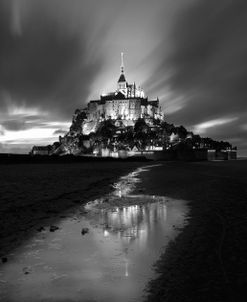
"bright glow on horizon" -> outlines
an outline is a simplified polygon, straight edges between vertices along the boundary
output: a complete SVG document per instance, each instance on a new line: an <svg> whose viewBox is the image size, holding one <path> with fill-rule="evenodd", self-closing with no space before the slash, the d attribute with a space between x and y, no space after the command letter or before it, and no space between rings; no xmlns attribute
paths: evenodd
<svg viewBox="0 0 247 302"><path fill-rule="evenodd" d="M0 152L8 153L12 151L19 153L28 153L31 149L33 145L45 145L52 144L56 141L58 141L59 134L54 134L60 130L64 130L68 131L70 123L66 122L45 122L42 127L34 127L30 129L27 129L16 131L5 130L3 127L0 127Z"/></svg>
<svg viewBox="0 0 247 302"><path fill-rule="evenodd" d="M9 99L7 110L5 114L3 112L1 115L3 119L2 126L0 123L0 152L7 152L9 153L12 149L15 152L30 152L32 145L46 145L51 144L58 140L59 132L68 131L71 124L70 122L62 121L55 121L51 118L47 112L42 111L38 108L32 107L28 107L24 105L16 105ZM15 129L20 124L22 128Z"/></svg>
<svg viewBox="0 0 247 302"><path fill-rule="evenodd" d="M17 131L11 131L5 130L5 133L3 137L1 137L1 141L2 143L15 144L26 142L32 142L36 140L44 140L44 144L47 137L48 139L50 138L54 139L58 137L58 135L54 135L54 128L34 128L30 129Z"/></svg>

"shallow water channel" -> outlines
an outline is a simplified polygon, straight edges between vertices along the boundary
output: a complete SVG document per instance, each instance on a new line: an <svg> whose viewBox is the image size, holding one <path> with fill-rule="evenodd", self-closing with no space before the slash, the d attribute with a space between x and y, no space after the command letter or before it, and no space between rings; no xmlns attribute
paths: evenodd
<svg viewBox="0 0 247 302"><path fill-rule="evenodd" d="M37 301L109 301L116 302L141 301L143 296L145 286L150 279L156 277L152 266L168 244L178 233L180 228L184 226L188 211L188 207L184 201L171 199L163 196L131 195L135 188L136 183L140 182L139 174L147 171L153 167L140 168L121 178L114 186L114 191L108 195L82 206L71 216L62 220L56 225L60 228L51 233L48 226L11 255L8 262L0 267L0 301L16 301L20 302Z"/></svg>

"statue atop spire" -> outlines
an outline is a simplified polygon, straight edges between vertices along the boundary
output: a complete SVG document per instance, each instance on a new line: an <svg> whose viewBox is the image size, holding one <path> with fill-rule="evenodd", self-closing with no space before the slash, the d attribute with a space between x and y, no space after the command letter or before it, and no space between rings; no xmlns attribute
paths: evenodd
<svg viewBox="0 0 247 302"><path fill-rule="evenodd" d="M124 73L124 54L125 53L121 52L121 65L120 69L122 74Z"/></svg>

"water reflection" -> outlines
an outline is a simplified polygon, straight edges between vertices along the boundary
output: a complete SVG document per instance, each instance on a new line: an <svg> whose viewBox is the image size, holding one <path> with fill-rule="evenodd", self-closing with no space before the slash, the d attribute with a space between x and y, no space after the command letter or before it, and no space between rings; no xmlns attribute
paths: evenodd
<svg viewBox="0 0 247 302"><path fill-rule="evenodd" d="M120 197L120 198L124 196L128 196L130 192L131 192L134 190L136 183L139 183L140 181L141 180L137 177L140 173L148 171L151 168L157 166L161 166L159 165L151 165L147 167L138 168L136 171L132 172L125 176L121 177L119 181L112 186L116 189L115 190L112 194L114 196Z"/></svg>
<svg viewBox="0 0 247 302"><path fill-rule="evenodd" d="M143 241L147 236L148 231L150 231L155 223L157 224L160 220L166 221L167 215L167 207L165 204L166 200L165 198L157 197L158 201L155 199L151 199L152 203L144 205L134 205L126 207L117 207L111 211L105 210L101 210L100 215L100 219L104 225L103 230L105 238L111 234L118 234L118 237L127 237L131 239L135 239L138 238ZM142 202L144 198L147 199L146 196L137 196L134 198L137 203Z"/></svg>
<svg viewBox="0 0 247 302"><path fill-rule="evenodd" d="M154 276L152 265L158 258L162 250L177 233L175 226L182 226L188 210L184 202L156 196L138 195L130 195L139 179L138 175L149 168L144 168L136 171L122 178L114 185L115 189L113 193L89 203L82 209L78 210L73 217L61 221L58 232L50 233L47 228L45 232L40 233L25 246L19 249L9 262L0 269L0 300L19 301L110 301L141 301L142 293L147 281ZM89 233L81 236L81 227L89 229ZM28 273L23 272L24 267Z"/></svg>

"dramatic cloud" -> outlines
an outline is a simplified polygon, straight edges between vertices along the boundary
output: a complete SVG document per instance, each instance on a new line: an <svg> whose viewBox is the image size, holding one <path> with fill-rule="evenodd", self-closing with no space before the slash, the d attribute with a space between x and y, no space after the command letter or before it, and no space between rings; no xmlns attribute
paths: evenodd
<svg viewBox="0 0 247 302"><path fill-rule="evenodd" d="M85 17L85 3L78 1L71 2L64 0L2 0L0 4L0 112L1 140L5 145L0 150L10 150L5 146L14 142L10 138L16 138L15 144L19 144L22 134L28 140L28 132L30 136L29 144L33 144L33 129L44 135L42 143L46 144L48 132L40 131L39 127L43 128L46 122L58 121L57 130L62 127L62 122L70 120L75 109L85 106L95 78L101 70L103 59L92 47L93 41L101 42L108 24L103 20L97 30L90 30L91 22L89 16ZM49 137L55 140L53 132L57 129L53 129ZM86 13L91 13L88 7ZM19 132L14 135L15 130Z"/></svg>
<svg viewBox="0 0 247 302"><path fill-rule="evenodd" d="M205 122L202 123L197 125L196 126L194 131L199 134L204 134L207 130L207 129L219 126L225 125L237 120L239 118L217 118L219 119L212 120Z"/></svg>
<svg viewBox="0 0 247 302"><path fill-rule="evenodd" d="M246 134L240 126L247 117L246 97L247 93L247 38L246 34L247 20L247 2L242 0L232 0L205 1L192 2L178 14L171 31L170 40L170 53L161 60L158 68L150 79L151 83L157 83L154 89L161 91L166 88L172 97L163 105L180 109L172 111L168 118L171 121L199 129L203 125L207 125L213 121L222 121L219 123L213 123L210 129L204 128L204 134L212 136L219 139L223 137L233 141L238 137L242 138L237 142L241 144L246 138ZM226 116L231 116L236 121L232 130L228 132L229 128L221 123ZM156 51L157 58L162 58L162 51L167 48L165 40ZM232 122L229 127L233 127Z"/></svg>
<svg viewBox="0 0 247 302"><path fill-rule="evenodd" d="M2 127L7 130L17 131L21 130L26 129L26 126L24 121L22 120L9 120L2 122Z"/></svg>
<svg viewBox="0 0 247 302"><path fill-rule="evenodd" d="M84 107L90 98L97 98L100 93L115 89L116 82L119 74L119 55L122 50L126 53L125 60L127 80L142 84L150 98L159 96L168 121L188 127L216 139L225 139L239 146L242 150L246 149L246 131L247 109L245 104L247 91L247 36L245 32L247 24L247 2L243 0L153 0L101 0L1 0L0 5L0 138L1 146L0 151L12 149L6 145L11 143L14 151L18 147L13 134L18 132L18 143L21 139L20 135L24 135L26 143L34 128L41 130L44 143L48 135L50 140L66 130L63 123L69 123L75 109ZM43 130L47 128L51 129L49 134ZM31 135L29 143L34 142ZM57 123L51 127L52 122Z"/></svg>
<svg viewBox="0 0 247 302"><path fill-rule="evenodd" d="M26 106L37 107L41 109L48 109L60 115L69 117L74 110L75 106L81 104L83 99L87 97L89 92L91 83L100 69L100 61L96 58L90 60L89 56L90 54L87 48L86 34L83 30L87 30L84 26L80 31L72 30L66 25L66 8L61 5L58 8L57 14L52 13L52 5L48 6L48 1L23 1L21 0L15 1L1 1L0 8L0 85L2 94L0 102L1 107L10 105L9 100L4 98L3 92L7 92L10 96L13 102L19 103L24 102Z"/></svg>

